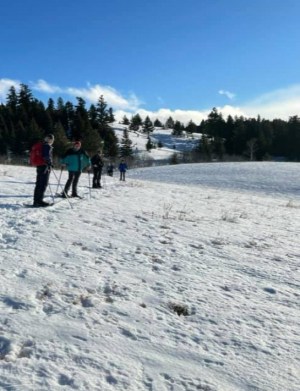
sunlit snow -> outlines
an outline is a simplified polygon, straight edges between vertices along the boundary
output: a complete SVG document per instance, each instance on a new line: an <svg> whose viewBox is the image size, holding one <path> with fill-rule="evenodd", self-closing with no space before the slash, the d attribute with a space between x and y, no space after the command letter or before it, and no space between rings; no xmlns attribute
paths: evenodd
<svg viewBox="0 0 300 391"><path fill-rule="evenodd" d="M213 163L130 169L125 182L120 182L117 174L103 179L103 190L89 190L89 177L84 173L80 179L79 192L85 200L56 200L52 208L28 209L22 205L32 202L35 174L35 168L0 165L0 389L28 391L60 390L205 391L296 391L300 389L300 326L299 321L300 285L299 272L300 248L300 163ZM60 189L57 185L58 170L52 173L47 195L48 201ZM61 183L67 179L64 171Z"/></svg>

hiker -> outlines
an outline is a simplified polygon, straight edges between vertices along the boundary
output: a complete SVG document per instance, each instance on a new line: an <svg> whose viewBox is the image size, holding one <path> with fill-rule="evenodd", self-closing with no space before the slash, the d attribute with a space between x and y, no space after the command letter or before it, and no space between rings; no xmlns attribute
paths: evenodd
<svg viewBox="0 0 300 391"><path fill-rule="evenodd" d="M93 183L92 187L95 188L101 188L101 178L103 165L104 165L100 150L98 150L96 154L91 158L92 167L93 171Z"/></svg>
<svg viewBox="0 0 300 391"><path fill-rule="evenodd" d="M107 167L107 174L112 177L113 176L114 166L112 162L110 162Z"/></svg>
<svg viewBox="0 0 300 391"><path fill-rule="evenodd" d="M46 207L51 205L43 200L46 189L48 185L50 173L52 166L53 166L52 153L54 138L53 134L49 134L44 138L43 142L39 142L35 144L32 148L30 155L30 161L32 165L36 166L36 182L34 191L33 204L34 207Z"/></svg>
<svg viewBox="0 0 300 391"><path fill-rule="evenodd" d="M69 173L69 176L64 188L62 195L63 199L68 197L68 191L72 185L72 191L71 196L80 198L77 191L77 187L79 179L83 169L87 168L89 170L91 163L90 159L88 155L81 147L81 141L75 141L72 148L68 149L65 154L61 160L62 167L66 166Z"/></svg>
<svg viewBox="0 0 300 391"><path fill-rule="evenodd" d="M119 165L120 176L120 180L126 181L125 180L125 174L127 170L127 166L124 160L125 159L122 159Z"/></svg>

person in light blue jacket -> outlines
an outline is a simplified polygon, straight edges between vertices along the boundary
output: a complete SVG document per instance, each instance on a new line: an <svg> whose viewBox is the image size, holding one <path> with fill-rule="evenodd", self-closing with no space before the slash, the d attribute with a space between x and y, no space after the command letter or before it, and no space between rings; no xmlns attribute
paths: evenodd
<svg viewBox="0 0 300 391"><path fill-rule="evenodd" d="M90 169L91 163L90 159L88 155L81 147L81 141L75 141L72 148L68 149L61 161L62 167L66 166L68 170L69 176L64 188L62 195L63 199L68 197L68 191L72 185L72 197L79 197L77 190L78 181L82 171L86 168Z"/></svg>

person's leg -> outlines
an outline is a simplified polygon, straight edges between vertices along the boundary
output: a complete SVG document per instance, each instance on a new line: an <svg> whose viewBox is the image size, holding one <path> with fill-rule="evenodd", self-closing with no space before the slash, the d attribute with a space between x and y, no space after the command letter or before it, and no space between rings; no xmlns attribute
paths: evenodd
<svg viewBox="0 0 300 391"><path fill-rule="evenodd" d="M100 168L98 172L97 181L97 187L100 188L101 188L101 179L102 169Z"/></svg>
<svg viewBox="0 0 300 391"><path fill-rule="evenodd" d="M97 186L97 170L98 172L97 168L93 168L93 188L96 188Z"/></svg>
<svg viewBox="0 0 300 391"><path fill-rule="evenodd" d="M77 187L80 175L81 175L81 174L80 170L79 172L74 172L74 178L72 186L72 197L74 197L78 196L77 189Z"/></svg>
<svg viewBox="0 0 300 391"><path fill-rule="evenodd" d="M34 204L42 203L44 195L48 184L49 176L50 173L47 167L48 166L38 166L37 169L36 183L34 193Z"/></svg>
<svg viewBox="0 0 300 391"><path fill-rule="evenodd" d="M75 172L71 171L69 171L68 176L69 174L68 179L65 185L63 193L64 196L67 196L67 194L73 182L74 178Z"/></svg>

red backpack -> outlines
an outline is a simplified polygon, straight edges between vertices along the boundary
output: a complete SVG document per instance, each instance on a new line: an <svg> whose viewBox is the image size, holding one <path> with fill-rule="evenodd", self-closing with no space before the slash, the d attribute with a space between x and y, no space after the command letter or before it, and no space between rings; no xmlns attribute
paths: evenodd
<svg viewBox="0 0 300 391"><path fill-rule="evenodd" d="M30 153L30 164L33 166L38 166L45 165L45 161L42 156L42 149L43 143L41 142L36 142L32 147Z"/></svg>

